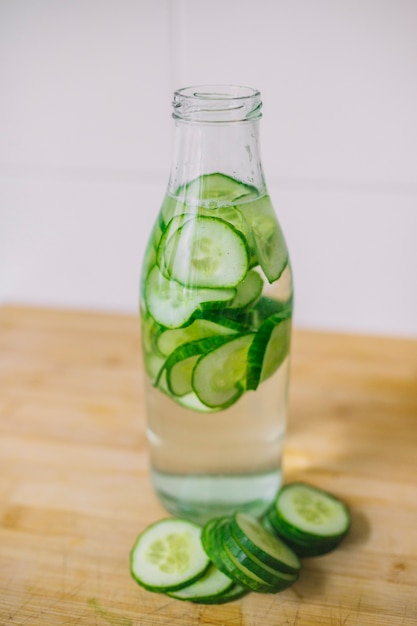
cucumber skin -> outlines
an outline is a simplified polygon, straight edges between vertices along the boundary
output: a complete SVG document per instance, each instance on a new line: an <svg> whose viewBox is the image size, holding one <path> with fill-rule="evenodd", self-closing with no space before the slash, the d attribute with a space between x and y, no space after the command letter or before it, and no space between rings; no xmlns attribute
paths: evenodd
<svg viewBox="0 0 417 626"><path fill-rule="evenodd" d="M231 554L226 544L225 533L228 533L228 526L231 518L226 516L209 521L204 527L202 534L202 543L205 550L211 560L219 570L231 578L238 584L251 590L260 593L277 593L283 589L280 585L272 585L266 582L262 582L261 577L254 573L252 577L241 569L244 565L239 566L239 562L235 563L234 560L238 561L235 556Z"/></svg>
<svg viewBox="0 0 417 626"><path fill-rule="evenodd" d="M251 554L266 565L288 574L298 574L300 570L300 564L295 553L292 555L297 565L294 567L266 552L260 547L253 543L251 539L246 536L236 521L236 513L232 519L230 526L230 532L234 539L239 545L243 551L250 555ZM260 524L262 527L280 542L284 543L285 547L290 549L288 545L277 536L272 527L266 528Z"/></svg>
<svg viewBox="0 0 417 626"><path fill-rule="evenodd" d="M269 342L275 330L282 324L291 323L291 316L289 312L283 312L274 314L266 319L258 330L249 349L247 363L248 361L246 387L249 390L256 390L263 379L262 377L265 363L265 356L267 352ZM289 352L290 348L290 330L289 328L284 337L285 342L282 348L278 358L274 364L274 371L267 377L269 377L278 369L285 359Z"/></svg>
<svg viewBox="0 0 417 626"><path fill-rule="evenodd" d="M298 578L298 573L290 573L281 571L275 568L270 567L266 564L263 564L255 555L251 554L240 545L235 539L232 534L229 535L230 529L223 529L223 543L241 565L273 588L273 592L281 591L292 585ZM285 578L287 576L290 578Z"/></svg>
<svg viewBox="0 0 417 626"><path fill-rule="evenodd" d="M348 533L350 528L350 514L347 506L338 498L326 491L305 483L290 483L283 486L272 504L265 514L262 522L265 528L279 537L301 558L322 556L334 550L342 541ZM286 520L281 514L277 506L280 494L286 489L295 487L300 485L322 493L327 497L333 500L342 507L347 517L348 523L344 531L334 535L320 535L307 532L298 528Z"/></svg>

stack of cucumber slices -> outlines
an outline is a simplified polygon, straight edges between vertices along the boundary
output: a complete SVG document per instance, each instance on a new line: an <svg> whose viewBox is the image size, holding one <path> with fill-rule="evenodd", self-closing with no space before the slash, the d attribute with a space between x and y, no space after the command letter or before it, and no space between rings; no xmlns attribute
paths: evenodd
<svg viewBox="0 0 417 626"><path fill-rule="evenodd" d="M239 512L210 520L203 527L182 518L164 519L151 525L140 534L132 548L130 564L131 573L136 582L148 590L164 593L173 598L206 604L219 604L236 600L251 591L276 594L297 582L301 567L300 558L325 554L336 547L347 533L350 525L350 515L346 505L334 496L323 490L303 483L290 483L281 489L264 518L260 521L245 513Z"/></svg>
<svg viewBox="0 0 417 626"><path fill-rule="evenodd" d="M220 173L202 176L179 189L175 196L167 196L150 239L144 261L141 295L142 338L146 371L155 386L182 406L205 412L222 410L236 402L245 391L256 389L261 382L274 374L288 355L291 331L292 297L280 302L265 295L265 284L278 282L289 264L287 246L268 195L260 196L256 189Z"/></svg>

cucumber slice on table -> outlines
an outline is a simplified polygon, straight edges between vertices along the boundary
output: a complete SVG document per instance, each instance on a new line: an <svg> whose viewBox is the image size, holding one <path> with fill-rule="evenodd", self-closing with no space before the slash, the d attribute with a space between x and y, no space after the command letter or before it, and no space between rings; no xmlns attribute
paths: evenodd
<svg viewBox="0 0 417 626"><path fill-rule="evenodd" d="M157 323L168 328L177 328L185 325L196 310L207 307L217 308L233 298L236 293L234 289L190 289L185 286L165 278L156 265L150 270L145 283L145 303L150 314Z"/></svg>
<svg viewBox="0 0 417 626"><path fill-rule="evenodd" d="M246 576L251 576L255 577L256 582L268 585L269 589L264 591L271 593L276 593L285 589L296 582L298 578L298 574L290 574L269 566L263 562L251 553L244 551L241 547L235 540L233 536L228 534L223 529L223 534L226 535L223 539L225 549L233 556L235 564L239 567L244 570Z"/></svg>
<svg viewBox="0 0 417 626"><path fill-rule="evenodd" d="M233 585L225 591L218 595L210 597L201 598L197 601L201 604L223 604L228 603L234 601L243 597L249 593L249 589L240 585L234 582Z"/></svg>
<svg viewBox="0 0 417 626"><path fill-rule="evenodd" d="M242 235L232 226L223 220L209 217L194 217L189 219L170 236L164 246L160 245L162 258L159 262L174 280L188 287L211 288L232 288L237 286L246 275L248 268L248 252L246 242Z"/></svg>
<svg viewBox="0 0 417 626"><path fill-rule="evenodd" d="M256 334L248 352L247 389L256 390L260 382L270 377L281 365L289 352L291 336L291 319L288 313L277 313L266 319L262 324Z"/></svg>
<svg viewBox="0 0 417 626"><path fill-rule="evenodd" d="M168 595L177 599L197 602L206 601L206 603L211 601L215 602L219 596L225 594L234 584L233 580L222 572L212 564L211 564L203 576L190 585L176 591L168 592Z"/></svg>
<svg viewBox="0 0 417 626"><path fill-rule="evenodd" d="M300 556L317 556L333 550L340 542L348 532L350 525L350 515L347 506L334 496L323 490L303 483L290 483L281 489L267 514L268 522L283 539Z"/></svg>
<svg viewBox="0 0 417 626"><path fill-rule="evenodd" d="M245 391L247 354L254 337L254 332L229 339L224 345L212 350L201 357L193 369L192 384L195 393L204 404L210 407L226 408L235 402Z"/></svg>
<svg viewBox="0 0 417 626"><path fill-rule="evenodd" d="M132 549L130 557L130 567L132 576L141 586L154 591L163 591L176 590L190 584L202 576L209 566L210 562L201 542L201 527L191 522L178 518L162 520L146 528L138 537Z"/></svg>
<svg viewBox="0 0 417 626"><path fill-rule="evenodd" d="M238 512L233 515L230 524L230 532L236 541L244 551L258 559L262 564L270 566L281 572L286 572L290 574L298 574L300 567L300 562L296 554L282 541L265 530L261 524L256 519L242 512Z"/></svg>

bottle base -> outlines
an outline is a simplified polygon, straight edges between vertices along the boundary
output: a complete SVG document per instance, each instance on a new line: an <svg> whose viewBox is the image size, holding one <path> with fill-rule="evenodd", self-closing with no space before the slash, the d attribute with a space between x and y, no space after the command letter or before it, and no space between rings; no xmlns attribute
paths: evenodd
<svg viewBox="0 0 417 626"><path fill-rule="evenodd" d="M276 495L281 485L282 479L282 471L276 470L260 474L238 475L177 475L151 470L152 481L157 494L165 509L175 516L182 517L201 524L212 518L230 514L237 510L247 512L258 518L264 513Z"/></svg>

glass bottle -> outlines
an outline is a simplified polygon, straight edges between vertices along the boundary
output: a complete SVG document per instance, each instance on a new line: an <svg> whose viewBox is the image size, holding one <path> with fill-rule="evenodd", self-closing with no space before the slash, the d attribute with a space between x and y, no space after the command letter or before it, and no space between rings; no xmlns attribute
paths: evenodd
<svg viewBox="0 0 417 626"><path fill-rule="evenodd" d="M149 240L143 263L141 286L141 315L143 354L146 373L147 428L153 485L163 505L171 513L201 522L240 509L261 516L275 495L282 481L281 462L286 423L292 307L292 278L287 246L266 188L259 151L259 123L262 103L260 93L248 87L210 85L180 89L174 95L175 140L172 167L166 195Z"/></svg>

